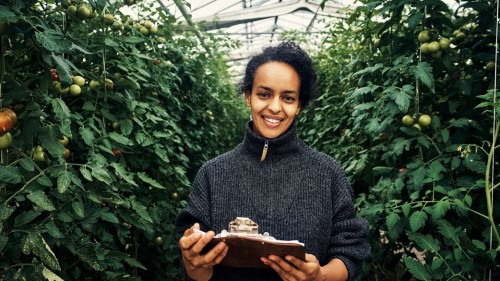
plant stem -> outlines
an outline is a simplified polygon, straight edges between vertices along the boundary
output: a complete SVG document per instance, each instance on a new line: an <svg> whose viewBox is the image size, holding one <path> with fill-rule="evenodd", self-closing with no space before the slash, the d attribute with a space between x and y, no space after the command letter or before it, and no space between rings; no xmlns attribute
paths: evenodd
<svg viewBox="0 0 500 281"><path fill-rule="evenodd" d="M490 147L490 152L488 155L487 165L485 175L485 191L487 207L488 217L490 223L493 230L493 232L498 243L500 244L500 236L497 229L493 216L493 208L491 194L492 189L490 189L490 176L493 156L494 154L496 141L499 133L500 126L500 122L497 122L495 129L492 143Z"/></svg>
<svg viewBox="0 0 500 281"><path fill-rule="evenodd" d="M32 266L34 267L35 266L34 264L24 263L17 263L19 264L15 264L5 268L5 271L9 270L9 269L17 267Z"/></svg>
<svg viewBox="0 0 500 281"><path fill-rule="evenodd" d="M45 170L44 170L39 173L39 174L35 176L24 184L22 187L13 194L4 202L4 206L7 206L10 200L12 200L15 196L21 192L32 182L37 179L41 176L45 174Z"/></svg>
<svg viewBox="0 0 500 281"><path fill-rule="evenodd" d="M3 100L2 85L4 80L5 74L5 60L4 55L3 40L4 36L0 36L0 109L4 108L3 107ZM3 149L1 150L0 151L0 164L5 165L9 164L8 163L8 154L7 150Z"/></svg>

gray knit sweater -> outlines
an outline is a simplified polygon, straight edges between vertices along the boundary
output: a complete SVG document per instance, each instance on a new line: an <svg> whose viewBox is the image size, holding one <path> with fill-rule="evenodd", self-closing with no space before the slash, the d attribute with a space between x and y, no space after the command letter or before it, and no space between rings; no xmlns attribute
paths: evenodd
<svg viewBox="0 0 500 281"><path fill-rule="evenodd" d="M352 280L361 269L361 262L369 256L370 248L366 239L368 224L364 219L356 217L353 205L353 193L340 166L334 159L307 146L296 136L296 123L281 137L268 140L268 152L264 161L260 161L266 139L253 133L251 121L247 123L244 141L232 150L209 161L201 167L193 183L187 207L177 216L176 229L180 234L196 222L200 223L203 231L213 230L218 233L227 228L229 222L238 216L251 218L258 224L260 233L267 232L279 240L298 240L305 243L307 253L315 255L323 266L335 257L341 259L348 268L349 280ZM281 280L273 270L264 270L231 268L216 266L212 280L252 280Z"/></svg>

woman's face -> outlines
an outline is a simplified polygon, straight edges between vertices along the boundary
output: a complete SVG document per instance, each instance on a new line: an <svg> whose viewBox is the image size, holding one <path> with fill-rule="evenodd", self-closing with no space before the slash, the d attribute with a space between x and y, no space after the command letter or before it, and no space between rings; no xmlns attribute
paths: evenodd
<svg viewBox="0 0 500 281"><path fill-rule="evenodd" d="M299 97L300 83L300 79L298 74L293 67L285 63L279 62L269 62L262 65L257 68L253 82L251 91L245 94L246 103L251 109L251 114L253 122L253 130L256 134L269 139L275 138L286 132L293 122L294 119L300 110Z"/></svg>

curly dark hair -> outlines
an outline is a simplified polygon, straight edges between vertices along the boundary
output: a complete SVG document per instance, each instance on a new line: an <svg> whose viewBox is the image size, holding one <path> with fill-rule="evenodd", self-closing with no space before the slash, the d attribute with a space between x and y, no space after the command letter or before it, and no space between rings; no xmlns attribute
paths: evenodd
<svg viewBox="0 0 500 281"><path fill-rule="evenodd" d="M304 108L309 102L313 100L316 94L316 84L317 78L315 69L312 61L308 54L295 43L293 42L283 42L276 46L267 47L260 53L252 57L248 63L245 70L244 76L239 86L239 91L243 94L251 91L256 71L260 65L270 62L280 62L285 63L293 67L298 74L301 82L299 97L300 106Z"/></svg>

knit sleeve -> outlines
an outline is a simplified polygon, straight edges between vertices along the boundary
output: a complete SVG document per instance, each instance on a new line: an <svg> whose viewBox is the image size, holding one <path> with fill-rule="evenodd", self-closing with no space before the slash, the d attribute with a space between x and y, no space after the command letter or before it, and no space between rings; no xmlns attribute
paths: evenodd
<svg viewBox="0 0 500 281"><path fill-rule="evenodd" d="M363 261L369 257L370 253L370 246L367 240L369 226L366 220L356 216L354 206L354 197L352 189L348 183L343 171L338 166L337 177L333 182L332 188L333 194L332 202L335 211L333 219L332 232L328 252L330 259L337 258L342 259L348 270L349 280L353 280L360 273Z"/></svg>
<svg viewBox="0 0 500 281"><path fill-rule="evenodd" d="M176 232L183 236L184 231L189 228L195 223L199 223L202 230L206 231L210 230L209 225L210 225L209 190L208 179L205 165L198 172L192 184L187 207L180 212L177 217L175 226ZM186 273L181 256L180 270L184 280L193 281ZM180 248L179 253L180 255Z"/></svg>
<svg viewBox="0 0 500 281"><path fill-rule="evenodd" d="M182 235L186 229L190 227L195 223L199 223L201 230L206 231L210 230L210 225L211 221L210 216L210 194L208 180L207 166L205 164L198 172L192 184L187 207L182 210L178 215L176 221L176 231Z"/></svg>

